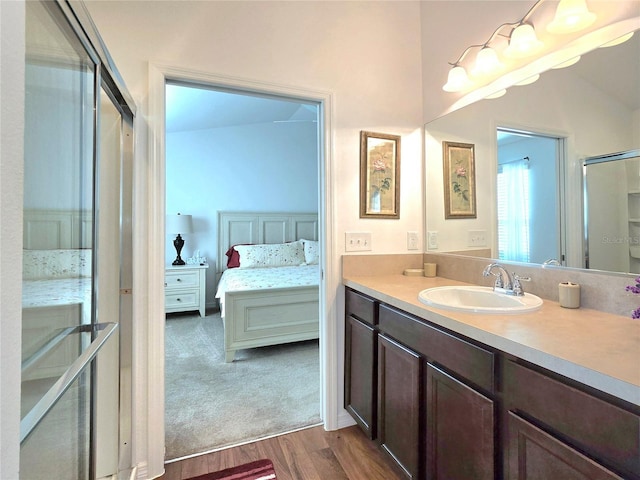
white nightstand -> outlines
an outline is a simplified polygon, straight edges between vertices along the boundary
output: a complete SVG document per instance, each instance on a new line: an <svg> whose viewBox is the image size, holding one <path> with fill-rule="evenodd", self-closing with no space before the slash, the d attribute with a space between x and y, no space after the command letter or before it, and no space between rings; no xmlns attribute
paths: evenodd
<svg viewBox="0 0 640 480"><path fill-rule="evenodd" d="M166 313L171 313L198 310L201 317L205 317L206 291L206 270L209 265L203 265L167 266L165 272L165 309Z"/></svg>

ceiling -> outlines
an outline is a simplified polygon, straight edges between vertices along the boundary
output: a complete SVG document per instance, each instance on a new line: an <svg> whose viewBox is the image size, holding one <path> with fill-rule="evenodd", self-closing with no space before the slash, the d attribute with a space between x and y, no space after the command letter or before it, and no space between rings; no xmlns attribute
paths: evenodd
<svg viewBox="0 0 640 480"><path fill-rule="evenodd" d="M294 101L279 97L260 95L247 92L232 92L191 85L166 84L166 131L170 133L253 124L270 123L310 123L317 122L318 108L316 104Z"/></svg>
<svg viewBox="0 0 640 480"><path fill-rule="evenodd" d="M289 100L284 98L253 93L215 89L197 85L175 84L168 84L166 88L167 101L166 106L166 132L189 131L242 125L278 122L288 123L297 122L312 123L318 120L318 104ZM633 110L640 109L640 60L640 35L636 34L629 41L614 47L597 49L584 56L577 64L570 67L571 73L580 77Z"/></svg>

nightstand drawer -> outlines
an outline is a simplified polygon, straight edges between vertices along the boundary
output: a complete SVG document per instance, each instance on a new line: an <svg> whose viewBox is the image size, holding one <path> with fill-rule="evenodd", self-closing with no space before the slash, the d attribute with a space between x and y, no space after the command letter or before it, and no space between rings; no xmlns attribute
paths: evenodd
<svg viewBox="0 0 640 480"><path fill-rule="evenodd" d="M173 271L165 273L165 288L169 289L180 288L199 288L199 275L198 271L192 271L178 272Z"/></svg>
<svg viewBox="0 0 640 480"><path fill-rule="evenodd" d="M190 308L198 309L200 301L200 294L198 290L190 290L182 292L165 293L165 307L167 311L174 308L178 308L181 311Z"/></svg>

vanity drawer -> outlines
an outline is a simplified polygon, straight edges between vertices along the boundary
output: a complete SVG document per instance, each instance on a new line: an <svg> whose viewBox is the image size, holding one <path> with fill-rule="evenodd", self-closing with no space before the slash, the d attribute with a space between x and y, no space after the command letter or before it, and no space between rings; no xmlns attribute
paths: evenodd
<svg viewBox="0 0 640 480"><path fill-rule="evenodd" d="M540 424L562 436L567 438L578 447L603 461L624 469L636 477L640 477L640 417L630 412L508 359L504 366L504 395L505 405L508 409L535 419Z"/></svg>
<svg viewBox="0 0 640 480"><path fill-rule="evenodd" d="M376 304L374 300L352 290L347 288L346 290L345 297L346 313L370 325L376 325Z"/></svg>
<svg viewBox="0 0 640 480"><path fill-rule="evenodd" d="M405 345L452 372L467 379L487 392L493 393L495 384L495 357L494 353L441 330L426 323L422 320L385 305L380 305L379 312L379 331L386 333Z"/></svg>
<svg viewBox="0 0 640 480"><path fill-rule="evenodd" d="M176 288L195 288L199 287L199 272L191 270L183 272L169 271L165 273L165 286L167 289Z"/></svg>

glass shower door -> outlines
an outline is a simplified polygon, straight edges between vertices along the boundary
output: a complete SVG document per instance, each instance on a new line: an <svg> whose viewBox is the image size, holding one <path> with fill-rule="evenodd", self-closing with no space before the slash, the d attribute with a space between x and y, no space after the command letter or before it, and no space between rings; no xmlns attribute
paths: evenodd
<svg viewBox="0 0 640 480"><path fill-rule="evenodd" d="M72 480L106 478L130 467L130 375L131 341L131 262L123 264L121 259L131 257L131 203L132 115L109 70L91 45L102 43L91 40L66 2L36 1L25 3L26 19L24 202L22 330L21 432L20 477L31 480L57 478ZM126 317L126 336L121 342L120 319ZM120 377L121 356L129 372ZM120 303L124 293L128 298L124 309Z"/></svg>

